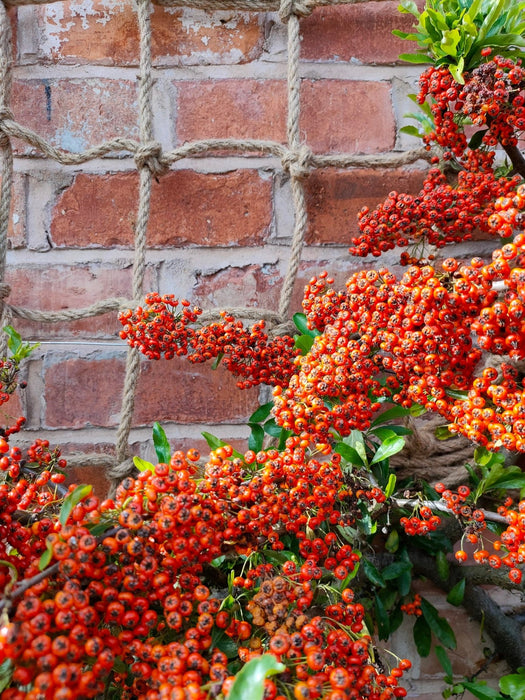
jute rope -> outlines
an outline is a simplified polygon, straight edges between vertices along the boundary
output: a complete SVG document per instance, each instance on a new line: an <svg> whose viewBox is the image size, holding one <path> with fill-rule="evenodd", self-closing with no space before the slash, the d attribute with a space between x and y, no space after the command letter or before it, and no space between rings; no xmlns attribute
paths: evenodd
<svg viewBox="0 0 525 700"><path fill-rule="evenodd" d="M266 319L272 334L290 332L289 312L293 288L299 268L307 224L307 213L304 183L311 170L318 168L350 168L355 167L378 168L402 166L423 159L428 160L431 154L422 149L401 153L395 152L383 155L315 154L300 140L300 18L309 15L315 7L363 2L368 0L155 0L159 5L214 10L278 11L280 19L287 24L288 61L287 84L288 89L287 144L255 139L208 139L196 141L165 152L154 138L152 102L153 75L151 51L151 0L136 0L140 40L139 89L139 140L118 137L77 153L56 148L34 131L17 122L10 110L12 71L11 27L5 7L42 3L50 0L3 0L0 4L0 144L2 175L0 194L0 321L3 325L13 316L39 322L52 323L77 320L139 305L143 296L152 181L168 172L173 164L184 158L205 156L217 152L252 154L276 157L289 177L295 216L288 265L281 291L278 310L243 308L226 309L240 319ZM138 207L134 235L134 257L131 301L120 297L98 301L89 307L56 311L44 311L11 306L5 301L9 295L9 286L4 284L7 237L13 179L13 158L11 142L15 138L20 139L47 157L65 166L76 165L117 152L126 152L132 155L139 174ZM120 422L116 437L116 458L95 454L71 458L85 464L103 464L108 466L108 477L119 480L134 467L128 449L140 363L138 350L128 349ZM203 323L220 318L217 311L205 311L201 317ZM5 354L6 338L1 335L0 355Z"/></svg>

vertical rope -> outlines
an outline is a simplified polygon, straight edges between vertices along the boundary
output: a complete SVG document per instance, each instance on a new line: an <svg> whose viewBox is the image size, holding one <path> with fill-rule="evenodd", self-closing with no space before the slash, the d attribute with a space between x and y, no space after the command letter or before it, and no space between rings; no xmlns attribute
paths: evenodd
<svg viewBox="0 0 525 700"><path fill-rule="evenodd" d="M281 7L281 18L287 22L288 36L288 72L287 76L288 92L287 136L289 149L298 155L300 146L300 77L299 70L300 48L300 24L298 15L294 11L294 5L288 0L283 0ZM304 168L289 166L294 213L294 225L289 263L281 291L279 305L279 314L283 322L288 315L294 284L298 271L304 240L307 222L306 202L302 180L304 176Z"/></svg>
<svg viewBox="0 0 525 700"><path fill-rule="evenodd" d="M5 275L8 232L13 180L13 155L11 142L8 136L0 129L1 172L0 203L0 283L3 283ZM0 2L0 120L10 117L10 103L12 83L12 48L11 25L4 2ZM0 294L0 328L4 327L10 321L10 315L4 301L5 294ZM4 333L0 333L0 356L4 356L7 351L7 338Z"/></svg>
<svg viewBox="0 0 525 700"><path fill-rule="evenodd" d="M137 0L137 12L140 36L139 93L139 129L141 146L146 147L152 142L153 132L152 91L153 84L151 58L151 28L150 19L151 5L150 0ZM139 199L135 232L135 250L133 270L133 299L139 299L143 293L143 285L146 266L146 246L148 222L149 218L153 170L145 160L139 168ZM129 348L127 355L126 370L120 423L117 431L116 444L117 463L124 462L129 455L129 437L131 429L134 408L136 388L140 369L140 357L137 349Z"/></svg>

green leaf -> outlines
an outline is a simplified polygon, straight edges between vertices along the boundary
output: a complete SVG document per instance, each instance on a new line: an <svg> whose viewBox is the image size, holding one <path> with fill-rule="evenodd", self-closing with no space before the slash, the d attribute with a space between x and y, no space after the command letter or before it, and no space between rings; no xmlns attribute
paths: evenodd
<svg viewBox="0 0 525 700"><path fill-rule="evenodd" d="M378 426L378 427L369 429L368 433L376 436L382 441L383 441L390 437L395 436L410 435L413 431L403 426L393 425L386 426Z"/></svg>
<svg viewBox="0 0 525 700"><path fill-rule="evenodd" d="M525 669L522 669L522 672L515 674L509 674L502 677L499 682L499 686L501 691L512 698L512 700L525 700Z"/></svg>
<svg viewBox="0 0 525 700"><path fill-rule="evenodd" d="M148 471L154 472L155 468L154 464L141 458L137 456L133 456L133 462L135 466L140 472Z"/></svg>
<svg viewBox="0 0 525 700"><path fill-rule="evenodd" d="M407 416L409 412L406 408L396 405L379 414L372 423L372 427L383 424L391 420L398 418Z"/></svg>
<svg viewBox="0 0 525 700"><path fill-rule="evenodd" d="M450 604L457 606L463 602L466 582L465 579L462 579L456 583L449 592L446 599Z"/></svg>
<svg viewBox="0 0 525 700"><path fill-rule="evenodd" d="M282 426L277 424L274 418L272 418L265 422L263 428L265 433L273 437L279 437L283 430Z"/></svg>
<svg viewBox="0 0 525 700"><path fill-rule="evenodd" d="M488 131L488 129L483 130L479 129L481 130L476 131L470 139L468 143L468 147L473 150L477 149L482 145L483 138Z"/></svg>
<svg viewBox="0 0 525 700"><path fill-rule="evenodd" d="M403 437L395 435L395 436L386 439L380 446L376 452L371 462L372 465L378 462L389 458L402 450L405 444L405 441Z"/></svg>
<svg viewBox="0 0 525 700"><path fill-rule="evenodd" d="M200 433L203 436L211 450L214 450L220 447L228 446L228 443L220 439L209 432L204 431ZM243 459L243 455L234 449L232 455L236 458Z"/></svg>
<svg viewBox="0 0 525 700"><path fill-rule="evenodd" d="M446 555L443 551L438 551L436 554L436 566L439 576L442 581L447 581L449 576L450 571L450 567Z"/></svg>
<svg viewBox="0 0 525 700"><path fill-rule="evenodd" d="M363 461L355 449L351 447L343 442L340 442L335 445L334 451L342 456L344 460L354 465L360 466L364 466Z"/></svg>
<svg viewBox="0 0 525 700"><path fill-rule="evenodd" d="M262 700L264 692L264 681L267 676L283 672L286 668L283 663L278 662L276 658L270 654L263 654L263 655L252 659L242 668L236 676L233 684L228 695L228 700Z"/></svg>
<svg viewBox="0 0 525 700"><path fill-rule="evenodd" d="M251 430L248 441L248 449L258 452L262 450L264 438L264 430L262 426L258 424L248 423Z"/></svg>
<svg viewBox="0 0 525 700"><path fill-rule="evenodd" d="M416 126L412 125L405 125L398 130L402 133L403 133L420 138L422 135L418 128Z"/></svg>
<svg viewBox="0 0 525 700"><path fill-rule="evenodd" d="M300 350L302 355L306 355L310 351L312 347L315 339L308 335L304 335L296 336L294 343L295 347Z"/></svg>
<svg viewBox="0 0 525 700"><path fill-rule="evenodd" d="M212 631L212 647L217 648L225 654L229 660L238 657L238 646L235 640L228 636L224 631L214 627Z"/></svg>
<svg viewBox="0 0 525 700"><path fill-rule="evenodd" d="M460 41L460 33L458 29L452 29L443 32L443 36L440 43L441 49L448 55L454 58L458 56L457 48Z"/></svg>
<svg viewBox="0 0 525 700"><path fill-rule="evenodd" d="M392 530L389 534L386 540L385 544L385 548L388 552L392 553L396 552L399 546L399 534L397 530Z"/></svg>
<svg viewBox="0 0 525 700"><path fill-rule="evenodd" d="M14 670L14 665L11 659L5 659L0 665L0 694L10 685L12 677Z"/></svg>
<svg viewBox="0 0 525 700"><path fill-rule="evenodd" d="M47 543L46 550L41 554L38 565L39 571L42 571L49 566L52 556L53 552L53 548L51 543Z"/></svg>
<svg viewBox="0 0 525 700"><path fill-rule="evenodd" d="M394 492L395 490L397 478L395 474L391 473L388 479L388 481L386 487L384 490L384 493L386 498L390 498Z"/></svg>
<svg viewBox="0 0 525 700"><path fill-rule="evenodd" d="M409 63L418 64L429 64L432 62L430 58L427 54L415 53L404 53L399 55L399 59Z"/></svg>
<svg viewBox="0 0 525 700"><path fill-rule="evenodd" d="M70 515L75 506L92 492L92 485L79 485L65 498L61 506L59 516L59 521L62 526L65 526Z"/></svg>
<svg viewBox="0 0 525 700"><path fill-rule="evenodd" d="M421 607L424 618L432 631L443 645L448 648L452 649L456 649L456 639L453 631L449 624L444 618L440 617L435 607L424 598L421 599Z"/></svg>
<svg viewBox="0 0 525 700"><path fill-rule="evenodd" d="M462 685L468 690L477 698L480 700L503 700L501 694L496 690L486 685L486 681L462 681Z"/></svg>
<svg viewBox="0 0 525 700"><path fill-rule="evenodd" d="M26 342L23 342L19 333L11 326L7 325L2 329L8 336L8 347L12 355L15 362L19 362L30 354L35 349L41 344L37 343L32 345Z"/></svg>
<svg viewBox="0 0 525 700"><path fill-rule="evenodd" d="M307 335L314 338L321 334L318 331L314 329L309 329L306 316L304 313L297 313L293 315L293 320L297 328L302 335Z"/></svg>
<svg viewBox="0 0 525 700"><path fill-rule="evenodd" d="M413 629L413 637L418 653L422 657L426 657L429 655L431 646L431 631L429 626L424 617L421 616L416 619Z"/></svg>
<svg viewBox="0 0 525 700"><path fill-rule="evenodd" d="M379 638L383 640L386 640L390 634L390 623L388 614L386 609L380 597L376 593L375 598L375 612Z"/></svg>
<svg viewBox="0 0 525 700"><path fill-rule="evenodd" d="M273 407L273 401L260 405L249 418L249 423L259 423L265 420L269 417Z"/></svg>
<svg viewBox="0 0 525 700"><path fill-rule="evenodd" d="M153 426L153 442L157 458L159 462L169 464L171 457L171 448L165 432L161 425L156 421Z"/></svg>
<svg viewBox="0 0 525 700"><path fill-rule="evenodd" d="M435 652L438 659L445 673L446 678L447 682L452 682L453 676L453 672L452 665L447 653L443 647L437 645L435 648Z"/></svg>
<svg viewBox="0 0 525 700"><path fill-rule="evenodd" d="M370 582L379 587L384 588L386 585L384 578L374 564L367 559L363 557L362 562L363 569L365 574L370 581Z"/></svg>
<svg viewBox="0 0 525 700"><path fill-rule="evenodd" d="M406 572L410 572L412 568L412 564L408 562L402 561L395 561L384 568L381 572L382 577L385 581L389 580L396 579L401 575Z"/></svg>
<svg viewBox="0 0 525 700"><path fill-rule="evenodd" d="M408 13L412 14L417 18L419 18L419 10L414 0L402 0L398 7L398 11L402 13Z"/></svg>
<svg viewBox="0 0 525 700"><path fill-rule="evenodd" d="M434 434L436 438L441 441L447 440L455 436L450 431L447 425L442 426L437 426L434 430Z"/></svg>

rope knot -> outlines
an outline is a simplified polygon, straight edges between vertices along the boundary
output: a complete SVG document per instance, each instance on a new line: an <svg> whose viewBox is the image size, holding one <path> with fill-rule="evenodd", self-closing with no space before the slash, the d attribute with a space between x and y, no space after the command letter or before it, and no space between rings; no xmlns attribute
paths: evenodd
<svg viewBox="0 0 525 700"><path fill-rule="evenodd" d="M282 22L284 23L288 22L290 16L294 15L300 17L305 17L311 14L314 8L314 3L309 0L281 0L279 12L279 16Z"/></svg>
<svg viewBox="0 0 525 700"><path fill-rule="evenodd" d="M7 120L14 120L14 118L13 114L10 109L6 106L5 105L0 107L0 121Z"/></svg>
<svg viewBox="0 0 525 700"><path fill-rule="evenodd" d="M10 295L11 289L10 285L6 283L0 283L0 300L6 299Z"/></svg>
<svg viewBox="0 0 525 700"><path fill-rule="evenodd" d="M155 175L162 175L169 169L169 165L165 161L163 157L162 145L156 141L152 141L139 145L135 153L134 159L138 169L146 167Z"/></svg>
<svg viewBox="0 0 525 700"><path fill-rule="evenodd" d="M304 179L309 175L314 153L304 144L299 147L299 150L288 150L282 158L282 165L284 170L289 173L291 177L298 179Z"/></svg>

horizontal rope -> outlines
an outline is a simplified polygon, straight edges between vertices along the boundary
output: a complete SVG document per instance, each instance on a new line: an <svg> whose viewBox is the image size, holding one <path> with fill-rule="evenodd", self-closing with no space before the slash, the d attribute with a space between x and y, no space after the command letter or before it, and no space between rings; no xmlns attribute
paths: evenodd
<svg viewBox="0 0 525 700"><path fill-rule="evenodd" d="M311 167L321 168L332 167L394 167L412 163L420 159L428 160L431 154L423 148L407 151L384 154L330 154L326 155L314 154L303 146L297 152L278 142L254 139L207 139L190 142L172 150L163 152L160 144L156 141L145 144L126 138L116 138L81 152L75 153L54 147L37 133L8 118L0 119L0 131L11 137L20 139L39 150L48 157L63 165L78 165L114 152L126 151L134 155L137 167L148 167L157 175L165 173L171 165L185 158L205 156L215 152L227 151L244 154L249 153L275 156L281 159L285 170L290 170L296 163L300 169Z"/></svg>

